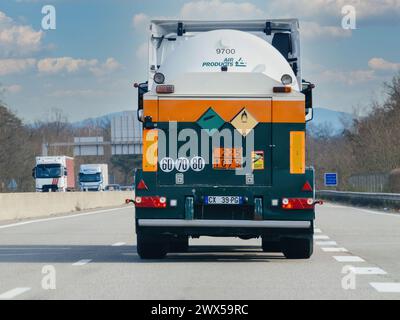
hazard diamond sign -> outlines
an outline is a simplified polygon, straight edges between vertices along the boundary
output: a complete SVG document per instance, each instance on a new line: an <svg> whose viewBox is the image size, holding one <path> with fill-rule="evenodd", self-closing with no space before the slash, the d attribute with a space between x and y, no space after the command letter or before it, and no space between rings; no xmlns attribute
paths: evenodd
<svg viewBox="0 0 400 320"><path fill-rule="evenodd" d="M253 129L257 126L258 122L246 109L243 109L231 122L231 123L235 128L237 130L244 136L247 136L251 131Z"/></svg>

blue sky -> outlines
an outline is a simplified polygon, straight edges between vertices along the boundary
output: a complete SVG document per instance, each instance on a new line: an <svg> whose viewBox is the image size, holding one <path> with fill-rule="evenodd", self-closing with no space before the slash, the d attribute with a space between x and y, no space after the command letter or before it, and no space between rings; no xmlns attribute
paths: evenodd
<svg viewBox="0 0 400 320"><path fill-rule="evenodd" d="M117 111L134 109L136 105L136 91L132 86L132 82L146 80L146 31L151 17L226 19L238 19L295 17L301 20L302 37L303 77L316 83L315 102L316 106L342 111L352 112L354 107L369 105L372 99L382 99L382 83L391 79L400 69L400 0L272 0L268 1L202 0L50 0L0 0L0 83L2 87L1 99L27 122L45 118L51 108L59 108L73 121ZM41 30L42 6L50 4L56 7L57 30ZM341 27L342 7L348 4L356 8L357 30L346 31Z"/></svg>

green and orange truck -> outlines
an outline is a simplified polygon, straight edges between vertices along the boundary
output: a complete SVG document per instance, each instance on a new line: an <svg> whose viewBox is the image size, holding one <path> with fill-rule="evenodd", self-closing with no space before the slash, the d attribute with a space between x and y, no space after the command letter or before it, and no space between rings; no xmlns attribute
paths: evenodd
<svg viewBox="0 0 400 320"><path fill-rule="evenodd" d="M224 237L238 237L242 239L260 238L264 252L282 252L288 259L308 259L312 256L315 210L314 169L306 166L305 156L306 142L306 123L312 119L312 90L314 85L302 79L299 32L299 22L295 19L279 20L225 21L191 21L157 20L150 23L148 81L138 84L138 116L143 125L143 167L135 173L136 192L134 200L138 255L144 259L159 259L172 252L188 251L189 239L203 236Z"/></svg>

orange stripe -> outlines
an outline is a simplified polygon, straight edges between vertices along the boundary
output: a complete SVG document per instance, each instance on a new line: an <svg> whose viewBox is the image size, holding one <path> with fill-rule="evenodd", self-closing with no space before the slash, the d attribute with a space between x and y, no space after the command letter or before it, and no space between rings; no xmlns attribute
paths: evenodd
<svg viewBox="0 0 400 320"><path fill-rule="evenodd" d="M305 105L304 101L273 101L273 116L272 123L305 123Z"/></svg>
<svg viewBox="0 0 400 320"><path fill-rule="evenodd" d="M154 122L158 122L158 100L144 100L144 116L150 116Z"/></svg>
<svg viewBox="0 0 400 320"><path fill-rule="evenodd" d="M154 122L167 122L171 121L182 122L197 122L203 114L211 107L213 108L224 121L229 122L243 109L246 108L258 122L265 123L305 123L305 112L304 101L281 101L261 100L169 100L159 100L159 109L157 100L144 100L144 116L151 116Z"/></svg>
<svg viewBox="0 0 400 320"><path fill-rule="evenodd" d="M159 100L159 121L162 122L174 121L181 122L195 122L211 107L224 121L229 122L243 109L246 108L255 118L259 122L271 122L271 102L266 100L265 101L257 100L253 101L227 100Z"/></svg>

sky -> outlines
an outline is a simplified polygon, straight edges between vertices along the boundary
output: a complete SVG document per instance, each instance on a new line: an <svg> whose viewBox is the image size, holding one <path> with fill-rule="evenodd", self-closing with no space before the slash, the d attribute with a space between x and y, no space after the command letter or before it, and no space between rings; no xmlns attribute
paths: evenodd
<svg viewBox="0 0 400 320"><path fill-rule="evenodd" d="M244 1L226 0L43 0L0 0L0 98L27 123L48 117L49 111L54 108L61 109L71 122L119 111L136 109L136 91L132 83L146 80L148 26L151 18L211 19L244 19L299 18L301 28L303 77L316 84L314 106L339 111L352 112L356 108L369 106L372 100L383 100L383 83L392 79L400 70L400 0L250 0ZM42 8L47 5L53 5L56 11L56 30L46 30L42 29ZM346 30L342 28L343 8L349 4L355 9L356 29Z"/></svg>

